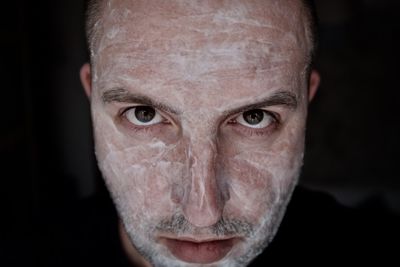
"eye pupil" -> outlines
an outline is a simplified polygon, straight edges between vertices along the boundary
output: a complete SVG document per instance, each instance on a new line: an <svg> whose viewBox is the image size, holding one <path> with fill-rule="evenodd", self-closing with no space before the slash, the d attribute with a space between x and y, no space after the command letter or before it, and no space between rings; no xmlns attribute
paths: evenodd
<svg viewBox="0 0 400 267"><path fill-rule="evenodd" d="M140 122L145 123L150 122L155 117L156 113L155 109L151 107L147 106L140 106L135 108L135 116Z"/></svg>
<svg viewBox="0 0 400 267"><path fill-rule="evenodd" d="M255 125L260 123L263 119L264 117L264 113L263 111L259 109L257 109L253 110L247 111L243 113L243 117L246 122L251 125Z"/></svg>

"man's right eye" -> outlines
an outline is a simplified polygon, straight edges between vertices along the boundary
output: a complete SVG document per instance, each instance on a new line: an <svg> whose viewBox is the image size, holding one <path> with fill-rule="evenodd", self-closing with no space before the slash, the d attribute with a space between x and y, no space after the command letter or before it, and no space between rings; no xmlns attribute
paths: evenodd
<svg viewBox="0 0 400 267"><path fill-rule="evenodd" d="M148 126L160 123L166 120L160 115L160 114L157 110L150 106L137 106L129 109L124 112L124 116L126 117L129 122L137 126Z"/></svg>

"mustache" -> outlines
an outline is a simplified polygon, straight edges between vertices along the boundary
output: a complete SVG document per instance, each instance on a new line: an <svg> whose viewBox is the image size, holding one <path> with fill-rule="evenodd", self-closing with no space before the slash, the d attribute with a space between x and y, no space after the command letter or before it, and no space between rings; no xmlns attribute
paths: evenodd
<svg viewBox="0 0 400 267"><path fill-rule="evenodd" d="M221 218L218 222L211 226L203 228L199 228L194 226L181 214L174 214L170 219L164 219L157 224L155 228L160 232L176 234L176 235L193 234L197 232L201 232L206 231L213 234L217 236L227 236L236 235L245 237L249 237L253 234L254 225L246 221L237 219Z"/></svg>

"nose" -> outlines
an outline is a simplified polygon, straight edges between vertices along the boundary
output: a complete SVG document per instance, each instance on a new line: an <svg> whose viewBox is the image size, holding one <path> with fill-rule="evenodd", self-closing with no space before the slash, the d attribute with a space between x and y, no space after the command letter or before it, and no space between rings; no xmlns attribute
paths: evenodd
<svg viewBox="0 0 400 267"><path fill-rule="evenodd" d="M220 187L216 177L217 155L217 149L215 143L210 141L190 143L188 153L190 182L183 198L183 213L188 221L195 226L200 227L205 227L213 225L221 218L225 201L221 186Z"/></svg>

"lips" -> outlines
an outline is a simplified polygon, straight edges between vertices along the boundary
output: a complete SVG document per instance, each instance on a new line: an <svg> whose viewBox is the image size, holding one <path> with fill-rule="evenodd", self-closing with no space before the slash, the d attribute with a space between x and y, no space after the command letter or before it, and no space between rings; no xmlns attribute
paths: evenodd
<svg viewBox="0 0 400 267"><path fill-rule="evenodd" d="M166 246L175 257L183 261L191 263L195 263L206 264L218 261L227 255L234 245L236 241L236 238L214 240L210 240L202 242L196 241L179 239L167 238L162 238L161 242Z"/></svg>

